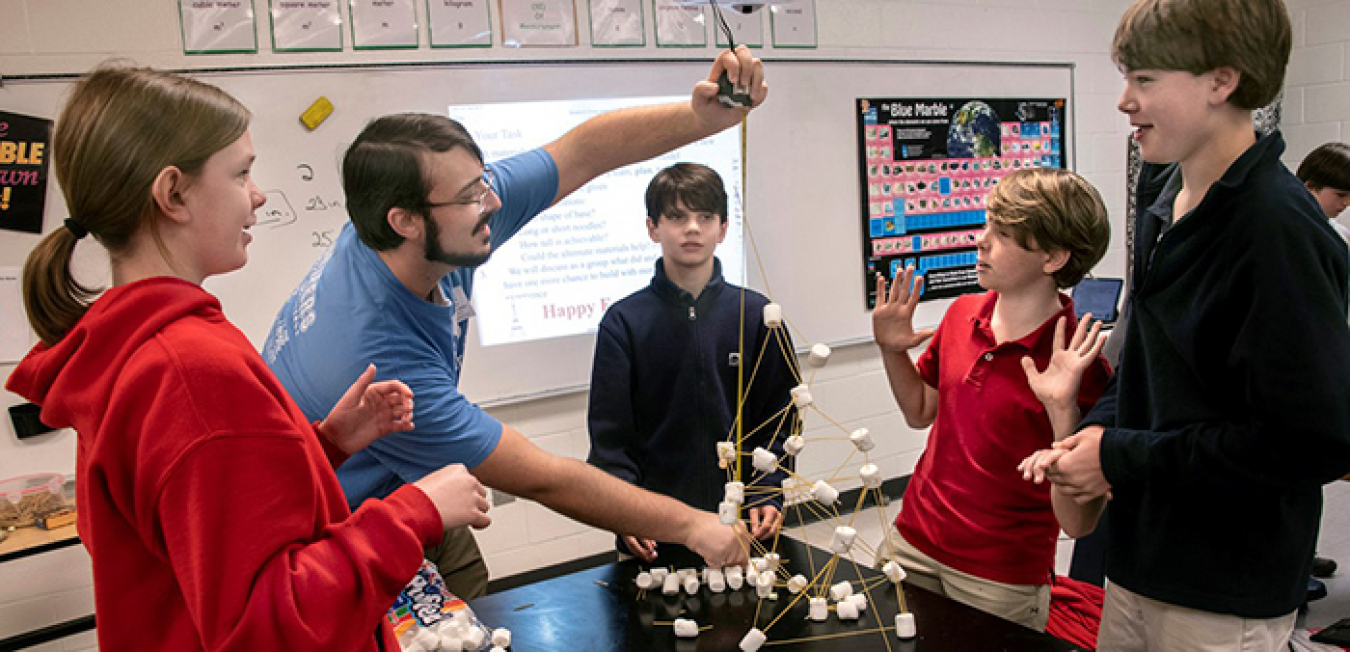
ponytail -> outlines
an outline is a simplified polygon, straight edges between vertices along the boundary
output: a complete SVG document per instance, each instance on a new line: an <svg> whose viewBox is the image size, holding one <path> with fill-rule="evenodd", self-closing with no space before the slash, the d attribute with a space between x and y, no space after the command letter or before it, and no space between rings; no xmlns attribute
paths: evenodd
<svg viewBox="0 0 1350 652"><path fill-rule="evenodd" d="M101 290L83 285L74 278L70 265L78 238L70 228L62 227L44 237L30 253L24 266L22 289L26 313L31 326L45 344L54 345L69 331L85 312L92 301Z"/></svg>

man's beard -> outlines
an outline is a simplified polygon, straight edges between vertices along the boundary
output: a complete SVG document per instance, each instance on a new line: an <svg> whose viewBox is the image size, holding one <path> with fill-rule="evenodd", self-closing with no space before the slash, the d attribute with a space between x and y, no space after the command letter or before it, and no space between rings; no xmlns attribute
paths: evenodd
<svg viewBox="0 0 1350 652"><path fill-rule="evenodd" d="M427 226L426 241L424 247L424 257L429 261L442 263L455 267L475 267L481 265L487 261L491 254L491 249L485 253L463 254L456 254L445 251L440 244L440 229L435 220L427 216L425 220ZM478 226L472 233L476 235L489 221L494 214L490 213L482 218Z"/></svg>

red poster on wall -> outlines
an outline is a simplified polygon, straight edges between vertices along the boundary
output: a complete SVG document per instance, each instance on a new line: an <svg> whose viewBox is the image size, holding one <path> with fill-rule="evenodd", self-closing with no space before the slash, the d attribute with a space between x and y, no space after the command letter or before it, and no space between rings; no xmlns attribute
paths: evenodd
<svg viewBox="0 0 1350 652"><path fill-rule="evenodd" d="M48 164L52 124L50 120L0 111L0 228L40 234L42 227L48 179Z"/></svg>

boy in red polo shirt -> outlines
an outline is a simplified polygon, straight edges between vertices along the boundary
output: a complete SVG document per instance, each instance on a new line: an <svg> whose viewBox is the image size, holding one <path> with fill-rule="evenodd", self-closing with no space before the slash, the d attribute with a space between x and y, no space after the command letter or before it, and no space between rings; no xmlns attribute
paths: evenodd
<svg viewBox="0 0 1350 652"><path fill-rule="evenodd" d="M887 291L885 278L877 279L878 301L873 317L874 338L880 347L891 389L910 427L932 427L928 444L909 482L898 517L878 555L878 564L894 559L906 569L911 583L1043 632L1047 623L1050 580L1059 528L1048 487L1023 481L1017 467L1024 458L1054 442L1054 431L1045 409L1028 383L1028 375L1046 368L1055 349L1064 350L1064 326L1074 318L1072 300L1058 290L1073 286L1102 258L1110 238L1106 211L1098 192L1077 174L1059 169L1028 169L1010 174L998 183L989 196L987 225L978 238L977 277L985 294L961 296L950 306L936 332L914 330L912 321L923 281L910 268L900 275ZM1102 393L1110 371L1091 343L1086 347L1093 359L1082 378L1077 403L1084 410ZM931 342L915 364L908 352L932 337Z"/></svg>

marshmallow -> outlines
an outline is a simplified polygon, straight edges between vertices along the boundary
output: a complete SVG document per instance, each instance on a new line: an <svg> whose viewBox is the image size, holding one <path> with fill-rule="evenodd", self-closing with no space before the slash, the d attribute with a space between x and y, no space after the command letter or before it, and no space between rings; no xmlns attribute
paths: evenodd
<svg viewBox="0 0 1350 652"><path fill-rule="evenodd" d="M724 591L726 587L726 582L723 573L720 569L709 569L705 581L712 592L716 593L720 593Z"/></svg>
<svg viewBox="0 0 1350 652"><path fill-rule="evenodd" d="M447 634L442 634L440 637L438 652L462 652L463 648L463 642L460 637Z"/></svg>
<svg viewBox="0 0 1350 652"><path fill-rule="evenodd" d="M493 646L488 652L507 652L506 648L498 646ZM442 648L442 652L445 650Z"/></svg>
<svg viewBox="0 0 1350 652"><path fill-rule="evenodd" d="M804 575L798 574L789 579L787 583L787 588L791 594L796 594L804 590L808 582Z"/></svg>
<svg viewBox="0 0 1350 652"><path fill-rule="evenodd" d="M650 573L653 581L653 585L663 583L669 572L669 569L663 567L651 568Z"/></svg>
<svg viewBox="0 0 1350 652"><path fill-rule="evenodd" d="M917 633L917 629L913 613L900 613L895 616L895 629L898 637L902 639L911 639L915 637Z"/></svg>
<svg viewBox="0 0 1350 652"><path fill-rule="evenodd" d="M888 561L883 567L883 572L888 579L894 583L898 583L904 580L907 575L906 571L895 561Z"/></svg>
<svg viewBox="0 0 1350 652"><path fill-rule="evenodd" d="M838 554L845 554L851 549L857 534L856 529L848 526L838 526L835 530L831 542L831 550Z"/></svg>
<svg viewBox="0 0 1350 652"><path fill-rule="evenodd" d="M463 641L465 648L472 650L480 650L486 641L487 636L482 627L470 627L466 632Z"/></svg>
<svg viewBox="0 0 1350 652"><path fill-rule="evenodd" d="M726 441L721 441L716 444L717 455L719 459L728 462L734 461L736 457L736 451L735 446L732 442Z"/></svg>
<svg viewBox="0 0 1350 652"><path fill-rule="evenodd" d="M744 503L744 483L740 482L727 482L724 487L724 501L740 505Z"/></svg>
<svg viewBox="0 0 1350 652"><path fill-rule="evenodd" d="M748 569L745 575L745 583L751 587L757 587L759 583L760 572L752 569Z"/></svg>
<svg viewBox="0 0 1350 652"><path fill-rule="evenodd" d="M852 432L849 438L850 440L860 452L866 452L871 450L876 446L867 428L861 428Z"/></svg>
<svg viewBox="0 0 1350 652"><path fill-rule="evenodd" d="M808 385L803 384L795 387L790 390L791 395L794 403L798 409L803 409L811 405L813 401Z"/></svg>
<svg viewBox="0 0 1350 652"><path fill-rule="evenodd" d="M850 601L846 600L839 602L836 606L836 613L840 621L851 620L858 620L860 615L857 605Z"/></svg>
<svg viewBox="0 0 1350 652"><path fill-rule="evenodd" d="M677 618L674 622L674 632L677 637L684 638L693 638L698 636L699 628L697 622L691 619Z"/></svg>
<svg viewBox="0 0 1350 652"><path fill-rule="evenodd" d="M754 468L763 473L771 473L776 470L778 461L777 456L762 447L756 447L753 452L753 464Z"/></svg>
<svg viewBox="0 0 1350 652"><path fill-rule="evenodd" d="M803 435L792 435L785 440L784 447L786 454L791 455L798 455L804 447L805 443Z"/></svg>
<svg viewBox="0 0 1350 652"><path fill-rule="evenodd" d="M689 595L695 595L699 591L700 583L696 576L692 576L685 579L683 583L684 591Z"/></svg>
<svg viewBox="0 0 1350 652"><path fill-rule="evenodd" d="M423 628L418 630L412 642L412 645L420 645L423 649L430 650L436 650L440 644L440 637L430 629Z"/></svg>
<svg viewBox="0 0 1350 652"><path fill-rule="evenodd" d="M867 598L864 594L856 593L847 598L848 602L853 603L857 610L860 612L866 611L868 603Z"/></svg>
<svg viewBox="0 0 1350 652"><path fill-rule="evenodd" d="M742 588L744 581L744 577L742 567L737 566L727 567L724 571L727 587L733 590L738 590Z"/></svg>
<svg viewBox="0 0 1350 652"><path fill-rule="evenodd" d="M760 573L756 589L758 597L763 598L768 598L773 589L774 583L774 575L772 571L765 571Z"/></svg>
<svg viewBox="0 0 1350 652"><path fill-rule="evenodd" d="M844 581L830 587L829 592L829 597L836 602L843 601L853 594L853 590L850 582Z"/></svg>
<svg viewBox="0 0 1350 652"><path fill-rule="evenodd" d="M880 487L882 483L878 468L875 464L869 463L860 467L859 473L864 487L868 489L875 489Z"/></svg>
<svg viewBox="0 0 1350 652"><path fill-rule="evenodd" d="M773 552L769 552L764 557L766 568L766 570L775 571L781 566L781 557L779 553Z"/></svg>
<svg viewBox="0 0 1350 652"><path fill-rule="evenodd" d="M681 568L677 572L681 582L683 582L692 577L697 577L699 573L698 569L690 568Z"/></svg>
<svg viewBox="0 0 1350 652"><path fill-rule="evenodd" d="M643 590L650 589L653 585L653 579L651 573L647 572L640 572L637 576L635 580L637 587Z"/></svg>
<svg viewBox="0 0 1350 652"><path fill-rule="evenodd" d="M770 565L768 559L765 557L754 557L749 559L749 565L755 572L762 572L770 569Z"/></svg>
<svg viewBox="0 0 1350 652"><path fill-rule="evenodd" d="M499 647L505 648L510 646L511 642L511 633L509 629L505 628L498 628L492 631L491 640L493 645Z"/></svg>
<svg viewBox="0 0 1350 652"><path fill-rule="evenodd" d="M738 504L733 502L725 501L719 503L718 512L721 525L734 525L738 520Z"/></svg>
<svg viewBox="0 0 1350 652"><path fill-rule="evenodd" d="M764 325L769 328L778 328L782 326L783 322L783 311L781 305L776 303L768 303L763 307L762 312Z"/></svg>
<svg viewBox="0 0 1350 652"><path fill-rule="evenodd" d="M828 506L833 504L837 499L839 495L839 491L823 480L819 480L813 485L812 494L815 499L824 505Z"/></svg>
<svg viewBox="0 0 1350 652"><path fill-rule="evenodd" d="M665 577L663 584L663 594L669 596L678 594L680 586L680 578L678 574L670 574Z"/></svg>
<svg viewBox="0 0 1350 652"><path fill-rule="evenodd" d="M809 618L814 621L818 622L822 622L826 620L828 616L828 604L825 598L821 597L813 597L809 599Z"/></svg>
<svg viewBox="0 0 1350 652"><path fill-rule="evenodd" d="M767 639L766 635L762 631L757 628L751 628L743 638L739 644L739 649L743 652L757 652Z"/></svg>
<svg viewBox="0 0 1350 652"><path fill-rule="evenodd" d="M811 347L808 359L808 364L813 367L818 368L825 366L831 354L831 348L824 344L818 343Z"/></svg>

